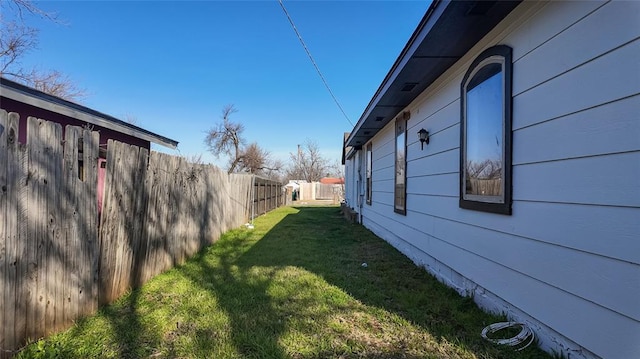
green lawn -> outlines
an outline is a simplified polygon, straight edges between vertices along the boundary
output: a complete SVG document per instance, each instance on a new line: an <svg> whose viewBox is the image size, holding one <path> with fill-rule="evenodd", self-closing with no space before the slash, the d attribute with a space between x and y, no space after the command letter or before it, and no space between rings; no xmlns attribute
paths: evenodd
<svg viewBox="0 0 640 359"><path fill-rule="evenodd" d="M386 243L361 226L348 223L341 218L337 207L283 207L255 220L255 230L240 229L229 232L184 265L159 275L140 289L132 291L112 305L104 308L94 316L81 320L70 330L29 345L18 357L103 358L550 358L547 354L532 346L520 352L498 347L481 339L480 332L485 325L505 319L480 312L471 299L462 297L436 280Z"/></svg>

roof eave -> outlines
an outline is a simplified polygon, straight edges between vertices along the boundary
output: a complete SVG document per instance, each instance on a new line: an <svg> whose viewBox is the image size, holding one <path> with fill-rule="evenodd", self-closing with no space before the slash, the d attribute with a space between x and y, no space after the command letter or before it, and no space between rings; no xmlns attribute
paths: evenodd
<svg viewBox="0 0 640 359"><path fill-rule="evenodd" d="M131 124L81 105L50 95L12 81L5 78L1 78L2 96L17 101L24 103L83 121L93 125L111 129L122 133L173 149L177 148L178 142Z"/></svg>
<svg viewBox="0 0 640 359"><path fill-rule="evenodd" d="M521 0L511 1L466 1L434 0L407 43L382 82L346 141L345 146L361 146L372 138L427 88L430 84L447 70L521 2ZM407 85L414 86L407 90Z"/></svg>

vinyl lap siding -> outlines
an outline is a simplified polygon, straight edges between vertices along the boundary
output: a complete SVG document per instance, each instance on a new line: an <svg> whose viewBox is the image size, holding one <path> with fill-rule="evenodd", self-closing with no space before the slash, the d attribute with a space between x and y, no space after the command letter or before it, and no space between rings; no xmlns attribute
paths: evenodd
<svg viewBox="0 0 640 359"><path fill-rule="evenodd" d="M345 201L348 206L353 209L357 209L357 201L355 191L357 179L357 170L352 160L348 158L345 162Z"/></svg>
<svg viewBox="0 0 640 359"><path fill-rule="evenodd" d="M499 298L492 309L506 311L531 321L543 335L543 347L557 349L570 344L574 356L616 358L640 357L640 207L640 27L631 25L640 23L640 4L633 2L552 2L547 4L523 3L475 47L410 105L407 142L407 216L393 213L393 122L373 138L373 204L363 208L364 225L461 291L474 291L478 298L485 290ZM460 81L471 62L483 49L496 44L507 44L514 49L513 136L513 216L504 216L458 208L460 105L459 101ZM430 143L421 152L417 132L421 127L430 131Z"/></svg>
<svg viewBox="0 0 640 359"><path fill-rule="evenodd" d="M392 124L379 132L374 141L372 155L373 160L372 173L372 205L364 207L363 212L368 211L374 211L393 212L394 208L394 177L395 169L394 165L395 157L395 138L394 125Z"/></svg>

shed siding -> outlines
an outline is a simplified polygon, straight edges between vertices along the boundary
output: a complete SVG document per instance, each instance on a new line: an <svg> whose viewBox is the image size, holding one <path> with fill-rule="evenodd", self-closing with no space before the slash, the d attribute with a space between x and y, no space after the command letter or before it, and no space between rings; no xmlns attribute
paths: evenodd
<svg viewBox="0 0 640 359"><path fill-rule="evenodd" d="M630 25L640 23L640 2L575 2L523 3L404 110L411 110L407 140L407 215L400 215L393 212L394 124L390 123L373 138L373 203L362 207L363 224L459 291L479 297L496 295L493 304L485 304L488 309L508 312L532 323L541 335L543 348L559 350L568 345L576 357L640 358L640 180L640 27ZM513 215L507 216L462 209L458 207L460 128L460 82L471 61L484 49L497 44L505 44L513 47ZM430 131L430 143L421 151L417 133L421 127Z"/></svg>

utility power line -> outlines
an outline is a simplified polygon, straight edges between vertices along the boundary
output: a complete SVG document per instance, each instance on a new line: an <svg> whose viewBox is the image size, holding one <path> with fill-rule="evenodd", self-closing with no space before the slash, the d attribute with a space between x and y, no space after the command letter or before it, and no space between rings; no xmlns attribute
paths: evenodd
<svg viewBox="0 0 640 359"><path fill-rule="evenodd" d="M331 89L328 83L324 77L313 57L311 53L307 47L301 35L297 29L282 0L278 0L281 7L287 17L289 22L297 36L300 42L321 79L334 101L348 122L353 126L354 126Z"/></svg>

